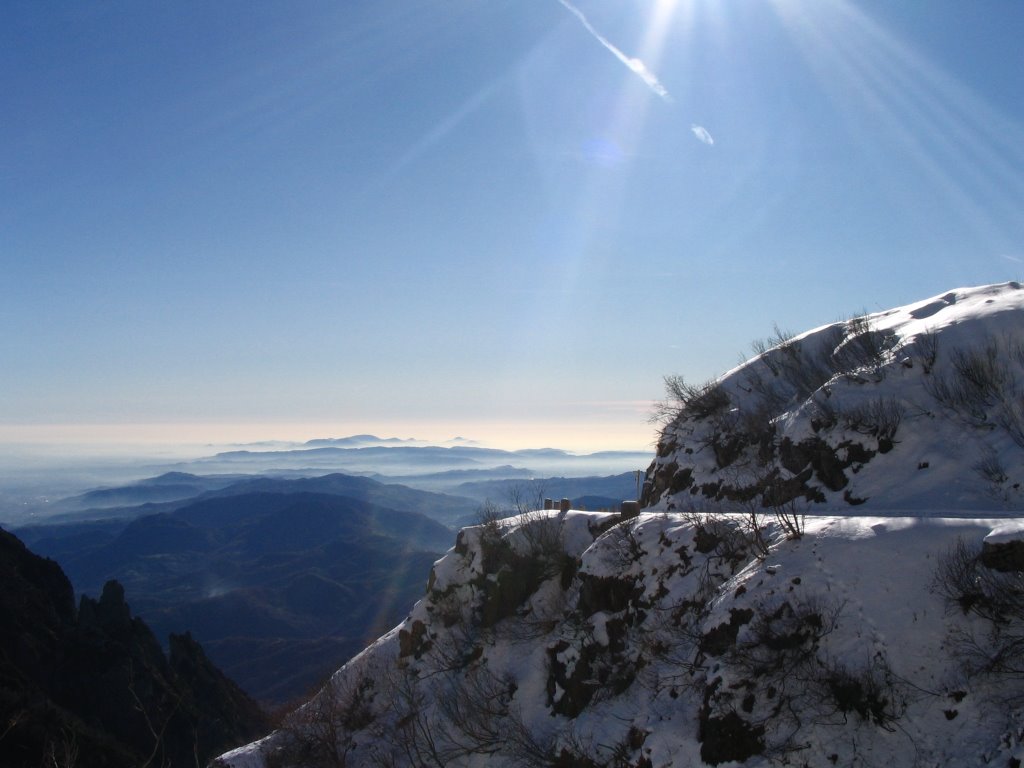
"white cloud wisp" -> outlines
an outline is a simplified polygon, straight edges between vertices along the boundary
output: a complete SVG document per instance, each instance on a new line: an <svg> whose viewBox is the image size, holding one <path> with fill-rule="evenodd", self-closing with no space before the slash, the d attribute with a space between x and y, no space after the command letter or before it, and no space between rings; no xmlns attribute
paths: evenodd
<svg viewBox="0 0 1024 768"><path fill-rule="evenodd" d="M714 144L714 139L708 131L702 126L695 124L691 125L691 131L698 140L709 146Z"/></svg>
<svg viewBox="0 0 1024 768"><path fill-rule="evenodd" d="M642 60L638 58L629 57L595 29L583 13L567 0L559 0L560 4L577 17L586 30L603 46L628 68L642 79L645 84L656 94L663 99L670 102L672 101L671 95L654 74L650 71Z"/></svg>

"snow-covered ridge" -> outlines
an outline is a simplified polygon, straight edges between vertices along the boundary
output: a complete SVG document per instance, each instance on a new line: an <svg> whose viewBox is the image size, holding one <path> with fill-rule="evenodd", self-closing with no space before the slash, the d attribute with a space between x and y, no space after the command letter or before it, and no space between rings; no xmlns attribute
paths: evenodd
<svg viewBox="0 0 1024 768"><path fill-rule="evenodd" d="M1021 546L1022 527L1002 520L885 517L809 518L802 538L788 539L769 526L767 557L755 557L743 516L705 517L675 513L646 513L631 519L571 511L566 516L540 512L511 526L486 525L463 530L454 548L434 566L429 591L405 621L339 670L323 692L269 738L224 756L223 762L236 768L303 765L590 766L795 765L826 768L836 765L1007 765L1024 756L1019 725L1023 690L1017 671L982 668L986 655L1017 641L1024 616L1015 615L1000 629L985 614L986 598L963 594L952 572L1018 589L1020 574L990 570L981 551L986 536L997 539L989 548Z"/></svg>
<svg viewBox="0 0 1024 768"><path fill-rule="evenodd" d="M267 739L223 756L234 768L286 768L290 766L558 766L562 768L680 768L697 765L794 766L1020 766L1024 746L1024 522L1007 514L1021 509L1024 455L1024 289L1010 284L954 291L916 304L818 328L772 346L708 386L684 389L677 417L667 424L645 487L646 510L637 517L579 512L540 512L463 529L454 546L431 570L426 595L400 624L337 672L325 689Z"/></svg>
<svg viewBox="0 0 1024 768"><path fill-rule="evenodd" d="M665 428L648 475L645 503L659 509L724 509L751 501L762 506L795 502L809 511L895 509L922 511L1021 510L1024 502L1024 291L1018 282L957 290L906 306L824 326L789 339L775 338L775 345L710 384L682 392L676 417Z"/></svg>

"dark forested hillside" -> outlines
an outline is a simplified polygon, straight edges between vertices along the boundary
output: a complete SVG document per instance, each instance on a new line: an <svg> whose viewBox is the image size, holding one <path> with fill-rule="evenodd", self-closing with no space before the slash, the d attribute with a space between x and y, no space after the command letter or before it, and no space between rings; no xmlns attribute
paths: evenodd
<svg viewBox="0 0 1024 768"><path fill-rule="evenodd" d="M397 623L424 591L425 573L455 537L450 530L422 515L388 509L345 496L313 493L259 492L201 499L173 511L140 517L102 536L75 538L81 546L69 546L55 528L48 539L38 530L33 532L44 553L56 555L79 592L96 594L108 580L117 579L131 597L133 607L159 635L189 631L206 648L211 658L250 694L272 705L301 695L377 635Z"/></svg>
<svg viewBox="0 0 1024 768"><path fill-rule="evenodd" d="M145 622L131 615L121 584L108 582L98 600L83 596L76 611L71 583L56 563L33 554L13 535L0 529L0 616L0 764L7 768L57 766L128 768L143 765L194 766L227 747L258 736L267 721L257 705L208 661L201 647L188 634L171 636L168 657Z"/></svg>

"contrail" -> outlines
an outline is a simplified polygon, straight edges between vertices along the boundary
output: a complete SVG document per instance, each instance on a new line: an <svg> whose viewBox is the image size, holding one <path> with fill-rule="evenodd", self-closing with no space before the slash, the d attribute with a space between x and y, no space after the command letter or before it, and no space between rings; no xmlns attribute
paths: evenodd
<svg viewBox="0 0 1024 768"><path fill-rule="evenodd" d="M560 4L578 18L586 30L621 62L641 78L648 87L664 100L672 102L671 96L657 78L646 66L643 61L638 58L631 58L624 53L595 29L582 12L567 0L559 0Z"/></svg>

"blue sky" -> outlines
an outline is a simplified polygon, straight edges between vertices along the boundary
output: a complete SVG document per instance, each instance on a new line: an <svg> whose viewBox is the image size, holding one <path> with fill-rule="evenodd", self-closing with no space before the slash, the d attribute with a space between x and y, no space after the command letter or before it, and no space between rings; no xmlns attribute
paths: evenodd
<svg viewBox="0 0 1024 768"><path fill-rule="evenodd" d="M661 396L663 374L703 380L727 369L776 323L794 331L965 286L1024 277L1024 67L1024 4L1014 0L883 0L406 0L402 2L16 2L0 6L0 442L294 439L361 431L438 438L461 434L511 446L646 447L654 440L646 403Z"/></svg>

